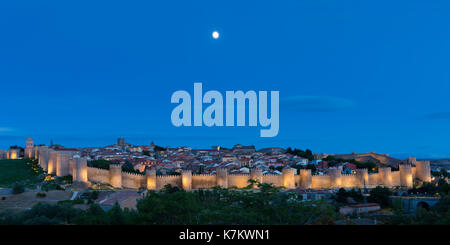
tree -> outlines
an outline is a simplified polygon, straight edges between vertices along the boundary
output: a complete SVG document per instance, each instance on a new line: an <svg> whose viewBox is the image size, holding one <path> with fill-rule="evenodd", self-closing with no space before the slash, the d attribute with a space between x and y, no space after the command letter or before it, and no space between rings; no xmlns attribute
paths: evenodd
<svg viewBox="0 0 450 245"><path fill-rule="evenodd" d="M347 200L348 194L344 188L340 188L336 194L336 201L340 203L347 203Z"/></svg>
<svg viewBox="0 0 450 245"><path fill-rule="evenodd" d="M336 201L340 203L347 203L347 198L351 197L354 201L358 202L362 202L363 200L363 198L362 193L360 189L351 189L350 191L346 191L344 188L340 188L336 194Z"/></svg>
<svg viewBox="0 0 450 245"><path fill-rule="evenodd" d="M115 164L113 162L105 160L93 160L88 162L88 166L98 168L105 169L109 169L109 165L111 164Z"/></svg>
<svg viewBox="0 0 450 245"><path fill-rule="evenodd" d="M291 147L288 147L286 151L286 153L298 156L305 158L306 158L310 161L314 160L314 156L311 150L307 149L305 151L298 149L295 148L293 151Z"/></svg>
<svg viewBox="0 0 450 245"><path fill-rule="evenodd" d="M248 179L248 183L249 183L246 187L246 189L251 189L258 185L260 183L256 180L252 179Z"/></svg>
<svg viewBox="0 0 450 245"><path fill-rule="evenodd" d="M374 202L380 204L381 207L387 207L391 206L390 197L392 194L392 193L389 188L385 187L377 186L377 187L370 190L370 195L368 199L370 202Z"/></svg>
<svg viewBox="0 0 450 245"><path fill-rule="evenodd" d="M134 168L133 164L127 161L126 163L122 165L122 171L126 172L135 173L140 173L140 171L135 169Z"/></svg>
<svg viewBox="0 0 450 245"><path fill-rule="evenodd" d="M17 182L13 184L12 189L12 193L15 194L19 194L25 192L25 186L21 183Z"/></svg>
<svg viewBox="0 0 450 245"><path fill-rule="evenodd" d="M166 149L160 146L156 145L155 144L154 151L165 151Z"/></svg>
<svg viewBox="0 0 450 245"><path fill-rule="evenodd" d="M109 221L108 224L113 225L121 225L125 224L125 219L123 215L122 209L121 208L117 201L113 206L107 213L108 221Z"/></svg>

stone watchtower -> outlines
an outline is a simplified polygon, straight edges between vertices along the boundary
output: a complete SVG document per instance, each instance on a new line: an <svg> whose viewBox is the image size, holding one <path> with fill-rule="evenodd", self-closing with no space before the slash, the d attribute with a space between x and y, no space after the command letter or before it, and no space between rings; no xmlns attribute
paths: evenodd
<svg viewBox="0 0 450 245"><path fill-rule="evenodd" d="M28 137L26 141L26 146L24 151L25 157L26 158L34 158L34 142L32 138L30 137Z"/></svg>
<svg viewBox="0 0 450 245"><path fill-rule="evenodd" d="M295 173L293 168L284 168L282 171L282 176L283 186L288 189L294 189L295 187Z"/></svg>
<svg viewBox="0 0 450 245"><path fill-rule="evenodd" d="M263 179L262 169L256 168L252 168L250 172L250 178L258 182L258 183L262 183ZM255 185L254 187L256 187Z"/></svg>
<svg viewBox="0 0 450 245"><path fill-rule="evenodd" d="M391 168L389 167L380 167L379 170L379 180L380 184L386 187L391 187L392 185L392 175Z"/></svg>
<svg viewBox="0 0 450 245"><path fill-rule="evenodd" d="M406 159L406 163L411 165L415 165L417 161L416 158L417 157L409 157Z"/></svg>
<svg viewBox="0 0 450 245"><path fill-rule="evenodd" d="M421 180L425 182L431 182L431 174L430 161L417 161L416 164L416 177Z"/></svg>
<svg viewBox="0 0 450 245"><path fill-rule="evenodd" d="M311 169L300 169L299 176L300 174L300 187L307 189L311 188L312 186L312 178Z"/></svg>
<svg viewBox="0 0 450 245"><path fill-rule="evenodd" d="M192 171L190 170L183 170L181 174L182 180L182 188L185 190L191 190L192 188Z"/></svg>
<svg viewBox="0 0 450 245"><path fill-rule="evenodd" d="M333 188L340 188L342 183L341 174L341 170L340 168L332 167L330 168L329 169L330 183L330 187Z"/></svg>
<svg viewBox="0 0 450 245"><path fill-rule="evenodd" d="M47 173L50 174L55 174L56 172L56 167L57 155L57 151L53 150L49 150L49 157L47 167Z"/></svg>
<svg viewBox="0 0 450 245"><path fill-rule="evenodd" d="M39 148L39 159L38 157L39 164L44 171L47 172L48 168L49 155L49 151L48 146L42 146L40 147Z"/></svg>
<svg viewBox="0 0 450 245"><path fill-rule="evenodd" d="M14 148L10 148L8 151L7 155L8 159L19 159L19 155L20 153L19 149Z"/></svg>
<svg viewBox="0 0 450 245"><path fill-rule="evenodd" d="M56 176L64 176L69 175L69 167L70 153L68 152L57 152L56 165Z"/></svg>
<svg viewBox="0 0 450 245"><path fill-rule="evenodd" d="M156 171L155 169L151 169L147 168L146 171L146 175L147 189L150 190L155 190L157 189L156 180Z"/></svg>
<svg viewBox="0 0 450 245"><path fill-rule="evenodd" d="M88 183L88 173L87 160L86 158L82 158L76 157L74 158L73 159L74 164L73 177L74 181L84 183Z"/></svg>
<svg viewBox="0 0 450 245"><path fill-rule="evenodd" d="M224 168L220 168L216 169L216 182L217 186L224 188L228 188L228 169Z"/></svg>
<svg viewBox="0 0 450 245"><path fill-rule="evenodd" d="M413 185L412 168L410 164L401 164L399 165L400 175L400 185L406 187L412 187Z"/></svg>
<svg viewBox="0 0 450 245"><path fill-rule="evenodd" d="M363 188L369 185L369 180L368 169L366 168L362 169L356 169L356 175L358 182L358 186L362 188Z"/></svg>
<svg viewBox="0 0 450 245"><path fill-rule="evenodd" d="M110 180L110 184L115 188L122 188L122 169L120 164L110 164L109 167Z"/></svg>

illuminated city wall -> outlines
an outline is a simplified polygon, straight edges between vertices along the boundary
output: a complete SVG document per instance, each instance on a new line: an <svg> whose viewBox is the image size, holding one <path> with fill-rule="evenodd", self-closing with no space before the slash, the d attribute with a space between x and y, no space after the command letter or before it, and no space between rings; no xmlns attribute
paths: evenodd
<svg viewBox="0 0 450 245"><path fill-rule="evenodd" d="M248 186L250 179L256 180L261 183L273 184L275 186L291 189L299 187L316 189L327 188L340 188L365 187L372 188L378 186L383 186L392 187L397 186L412 187L413 181L415 177L423 181L431 181L430 166L428 161L421 162L415 161L417 167L413 167L409 164L401 164L398 171L392 171L390 167L380 168L378 173L368 173L366 169L357 169L355 174L342 174L340 168L329 168L329 174L323 175L311 175L311 171L304 169L295 174L295 169L289 168L283 169L281 176L274 174L263 175L261 169L251 169L250 174L229 174L227 169L217 169L217 173L213 175L192 174L191 170L184 170L181 175L172 175L156 176L156 170L150 170L145 174L140 174L123 172L120 165L112 164L109 170L90 167L87 167L87 160L84 158L72 157L70 160L67 153L58 152L47 147L43 147L38 150L39 164L50 173L60 176L71 174L76 182L84 182L89 185L94 182L108 184L116 188L137 189L143 188L157 190L162 189L167 184L188 190L192 189L209 188L216 186L220 186L224 188L230 188L234 187L241 188Z"/></svg>
<svg viewBox="0 0 450 245"><path fill-rule="evenodd" d="M255 179L255 175L247 174L226 174L226 180L221 179L220 175L211 175L193 174L188 171L184 171L182 175L172 175L156 176L155 172L147 174L130 173L121 171L119 164L113 167L115 168L109 170L87 167L87 180L90 182L96 182L109 184L117 188L136 189L143 188L159 190L168 184L181 188L192 189L211 188L215 186L221 186L225 188L243 188L249 185L249 179ZM406 168L406 173L401 173L401 171L391 171L389 175L385 172L368 174L365 181L364 175L352 174L317 175L311 175L310 171L301 172L297 175L293 175L293 170L286 171L281 175L277 175L271 174L267 175L263 175L259 178L261 183L273 184L275 186L291 189L298 187L305 188L319 189L326 188L342 188L363 187L372 188L378 186L385 186L389 187L400 186L412 187L412 172L411 167L401 167L400 169ZM76 173L78 169L74 169L70 172Z"/></svg>
<svg viewBox="0 0 450 245"><path fill-rule="evenodd" d="M214 175L207 175L203 174L197 175L193 174L192 177L192 186L196 188L205 188L205 189L214 187L215 185L216 187L216 176Z"/></svg>

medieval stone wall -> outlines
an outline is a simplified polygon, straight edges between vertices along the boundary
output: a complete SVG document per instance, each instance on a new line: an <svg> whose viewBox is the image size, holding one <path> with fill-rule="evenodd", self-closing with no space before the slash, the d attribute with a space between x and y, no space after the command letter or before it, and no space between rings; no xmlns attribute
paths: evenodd
<svg viewBox="0 0 450 245"><path fill-rule="evenodd" d="M87 173L88 181L92 181L97 182L109 184L110 177L109 176L109 170L91 167L87 167Z"/></svg>
<svg viewBox="0 0 450 245"><path fill-rule="evenodd" d="M80 158L64 152L60 152L41 146L34 155L39 158L39 165L50 174L55 174L62 176L70 174L75 181L87 183L94 182L109 184L116 188L125 188L136 189L143 188L160 190L167 184L188 190L192 189L209 188L216 186L227 188L233 187L242 188L249 185L249 179L256 180L261 183L267 183L290 189L298 187L305 188L330 188L375 187L380 185L390 187L399 186L412 187L414 178L424 181L431 181L430 165L429 161L415 161L411 158L408 163L399 165L399 171L392 171L390 167L381 167L378 173L368 174L367 169L357 169L355 174L342 174L342 168L330 168L328 175L311 175L311 170L301 169L297 175L292 168L284 168L281 175L263 175L261 169L252 169L250 174L229 174L227 169L217 169L216 175L200 175L194 174L189 170L183 170L182 175L156 176L156 170L149 170L145 175L123 172L120 165L110 165L110 170L88 167L86 158ZM417 164L415 168L411 163Z"/></svg>
<svg viewBox="0 0 450 245"><path fill-rule="evenodd" d="M156 189L163 189L165 185L169 184L174 187L182 188L181 177L180 175L167 175L163 176L156 176Z"/></svg>
<svg viewBox="0 0 450 245"><path fill-rule="evenodd" d="M142 187L146 187L146 184L145 179L146 181L145 175L139 174L134 173L122 172L122 187L132 189L138 189Z"/></svg>
<svg viewBox="0 0 450 245"><path fill-rule="evenodd" d="M231 174L229 175L228 176L228 187L233 187L242 188L248 186L249 184L248 179L249 181L250 175L248 174Z"/></svg>
<svg viewBox="0 0 450 245"><path fill-rule="evenodd" d="M263 175L263 178L262 176L263 183L273 184L275 186L282 186L282 177L281 175L269 174L267 175Z"/></svg>
<svg viewBox="0 0 450 245"><path fill-rule="evenodd" d="M330 186L330 176L328 175L313 175L312 178L312 188L314 189L325 188L329 188Z"/></svg>
<svg viewBox="0 0 450 245"><path fill-rule="evenodd" d="M193 174L195 175L192 175L192 188L195 189L204 189L211 188L215 186L216 186L216 176L214 175L205 175L201 174L197 175Z"/></svg>

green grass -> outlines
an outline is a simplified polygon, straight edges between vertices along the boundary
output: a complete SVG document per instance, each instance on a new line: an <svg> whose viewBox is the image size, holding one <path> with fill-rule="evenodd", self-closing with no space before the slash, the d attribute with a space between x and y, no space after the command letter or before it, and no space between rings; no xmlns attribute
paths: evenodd
<svg viewBox="0 0 450 245"><path fill-rule="evenodd" d="M38 175L32 168L31 166L26 164L27 160L23 159L19 159L17 160L0 160L0 187L11 187L13 183L20 181L28 180L32 182L35 180Z"/></svg>

